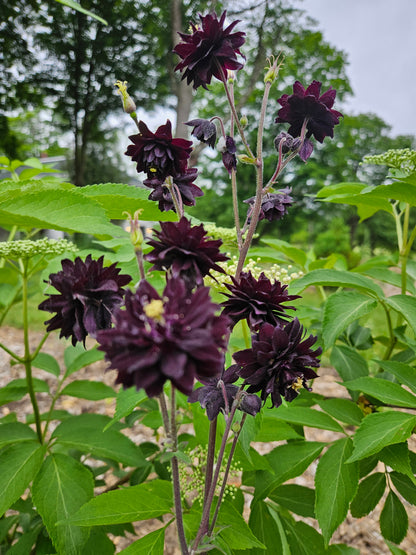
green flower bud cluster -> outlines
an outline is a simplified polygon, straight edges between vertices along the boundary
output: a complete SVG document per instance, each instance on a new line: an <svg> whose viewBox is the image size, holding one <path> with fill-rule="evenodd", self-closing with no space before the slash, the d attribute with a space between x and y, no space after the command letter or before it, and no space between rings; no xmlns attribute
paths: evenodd
<svg viewBox="0 0 416 555"><path fill-rule="evenodd" d="M204 223L204 228L209 236L214 239L221 239L224 245L226 245L235 248L238 246L237 241L236 228L229 228L217 226L213 223ZM254 238L258 238L258 234L254 234Z"/></svg>
<svg viewBox="0 0 416 555"><path fill-rule="evenodd" d="M285 268L277 264L274 264L268 267L261 265L261 259L248 258L243 271L250 272L257 280L262 272L271 280L277 280L284 284L288 284L293 280L303 276L303 271L292 271L293 267L289 265ZM237 256L233 256L228 262L220 262L219 265L225 270L226 274L212 271L211 276L207 276L204 281L205 285L211 286L218 291L224 292L227 291L225 284L232 284L231 276L235 276L238 262Z"/></svg>
<svg viewBox="0 0 416 555"><path fill-rule="evenodd" d="M64 239L55 240L55 239L44 238L36 241L30 240L21 240L2 242L0 244L0 257L11 259L25 259L40 255L46 256L49 255L55 256L60 255L66 252L77 252L78 248L68 240Z"/></svg>
<svg viewBox="0 0 416 555"><path fill-rule="evenodd" d="M404 149L391 149L379 155L368 156L364 156L363 163L367 164L383 165L410 173L416 171L416 151L406 148Z"/></svg>

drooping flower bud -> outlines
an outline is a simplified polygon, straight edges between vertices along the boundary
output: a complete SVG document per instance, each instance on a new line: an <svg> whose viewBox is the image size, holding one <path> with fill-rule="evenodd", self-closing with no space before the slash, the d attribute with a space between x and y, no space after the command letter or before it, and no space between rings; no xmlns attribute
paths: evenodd
<svg viewBox="0 0 416 555"><path fill-rule="evenodd" d="M122 98L122 102L124 111L129 114L135 114L136 108L135 102L133 100L127 92L127 81L123 81L117 80L114 86L118 87L118 92Z"/></svg>

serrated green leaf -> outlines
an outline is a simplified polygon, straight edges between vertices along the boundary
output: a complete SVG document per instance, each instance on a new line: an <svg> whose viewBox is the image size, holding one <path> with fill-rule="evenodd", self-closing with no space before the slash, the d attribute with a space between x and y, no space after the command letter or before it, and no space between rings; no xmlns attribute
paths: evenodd
<svg viewBox="0 0 416 555"><path fill-rule="evenodd" d="M70 383L61 391L60 395L66 395L94 401L115 397L116 393L113 388L103 383L104 382L85 380L77 380Z"/></svg>
<svg viewBox="0 0 416 555"><path fill-rule="evenodd" d="M322 329L324 344L327 349L331 347L342 333L351 323L374 310L377 306L377 301L357 292L342 292L331 295L325 303Z"/></svg>
<svg viewBox="0 0 416 555"><path fill-rule="evenodd" d="M134 542L125 549L120 552L119 551L120 555L163 555L164 551L164 543L165 529L164 527L150 533L138 540Z"/></svg>
<svg viewBox="0 0 416 555"><path fill-rule="evenodd" d="M388 361L376 360L377 364L384 370L392 374L397 378L399 382L405 385L411 389L416 395L416 368L402 362L394 361Z"/></svg>
<svg viewBox="0 0 416 555"><path fill-rule="evenodd" d="M298 294L308 287L312 285L330 286L337 287L352 288L380 299L385 298L382 289L370 279L359 274L355 274L351 272L332 269L317 269L310 272L304 276L298 279L292 284L290 290L291 294Z"/></svg>
<svg viewBox="0 0 416 555"><path fill-rule="evenodd" d="M285 241L273 238L267 237L265 238L261 238L261 241L271 247L283 253L286 257L294 262L303 268L307 261L307 256L306 252L302 249L295 247L289 243Z"/></svg>
<svg viewBox="0 0 416 555"><path fill-rule="evenodd" d="M405 508L396 494L391 490L388 495L380 515L380 529L384 538L398 544L403 540L406 535L408 527L408 517Z"/></svg>
<svg viewBox="0 0 416 555"><path fill-rule="evenodd" d="M255 437L255 441L262 442L278 441L290 439L300 439L303 437L294 428L285 422L276 418L276 413L263 415L261 426Z"/></svg>
<svg viewBox="0 0 416 555"><path fill-rule="evenodd" d="M312 527L301 521L296 521L288 516L287 514L282 514L280 517L285 530L286 536L288 540L291 555L315 555L323 553L326 553L323 538L319 532Z"/></svg>
<svg viewBox="0 0 416 555"><path fill-rule="evenodd" d="M387 540L385 540L386 543L389 548L392 555L408 555L406 552L397 546L393 544Z"/></svg>
<svg viewBox="0 0 416 555"><path fill-rule="evenodd" d="M258 548L264 548L264 545L255 536L250 529L243 517L234 506L235 505L226 498L221 505L218 517L217 524L220 530L219 535L226 543L231 550Z"/></svg>
<svg viewBox="0 0 416 555"><path fill-rule="evenodd" d="M104 358L104 353L96 348L94 348L87 351L82 350L80 354L74 357L67 366L65 377L69 377L70 375L87 366ZM70 352L68 352L68 357L70 357Z"/></svg>
<svg viewBox="0 0 416 555"><path fill-rule="evenodd" d="M39 368L52 374L57 377L58 377L60 373L60 369L59 364L55 358L51 354L39 352L31 364L36 368Z"/></svg>
<svg viewBox="0 0 416 555"><path fill-rule="evenodd" d="M88 539L89 531L78 527L65 524L56 527L57 522L69 519L83 504L93 497L94 489L94 481L91 472L81 463L69 456L58 454L53 454L46 459L37 476L32 488L33 500L42 519L48 531L50 537L58 553L65 553L65 555L78 555Z"/></svg>
<svg viewBox="0 0 416 555"><path fill-rule="evenodd" d="M286 485L282 485L276 488L273 492L269 494L270 499L294 513L306 517L315 517L315 512L314 508L315 502L315 490L296 484L288 484Z"/></svg>
<svg viewBox="0 0 416 555"><path fill-rule="evenodd" d="M370 268L367 268L363 273L368 276L379 281L392 285L400 289L402 284L401 281L401 275L395 272L384 267L374 267ZM407 280L407 290L414 295L416 294L416 289L412 281L408 275Z"/></svg>
<svg viewBox="0 0 416 555"><path fill-rule="evenodd" d="M89 538L83 548L81 555L91 555L94 553L101 555L114 555L115 549L115 545L108 536L106 532L116 535L112 529L108 526L105 530L97 527L90 529ZM124 536L124 530L119 534ZM134 533L134 529L130 532Z"/></svg>
<svg viewBox="0 0 416 555"><path fill-rule="evenodd" d="M0 405L3 405L15 401L22 399L29 392L25 377L20 379L13 380L7 384L7 385L0 389ZM46 381L36 378L32 378L34 393L40 392L49 393L49 387Z"/></svg>
<svg viewBox="0 0 416 555"><path fill-rule="evenodd" d="M404 474L394 471L390 472L389 476L398 492L412 505L416 505L416 487L413 481L409 477Z"/></svg>
<svg viewBox="0 0 416 555"><path fill-rule="evenodd" d="M380 451L378 455L379 460L395 471L399 472L408 476L411 481L416 485L416 479L411 468L409 452L407 442L387 446Z"/></svg>
<svg viewBox="0 0 416 555"><path fill-rule="evenodd" d="M4 225L16 225L24 229L39 228L55 229L72 233L77 232L100 236L111 236L124 233L122 229L109 222L105 211L100 204L93 199L85 196L75 187L61 186L57 184L53 187L45 188L39 181L35 181L33 186L27 188L24 195L20 189L7 190L7 195L0 193L0 219Z"/></svg>
<svg viewBox="0 0 416 555"><path fill-rule="evenodd" d="M261 471L256 473L256 484L255 499L262 498L272 493L275 488L279 486L287 480L295 477L303 473L308 467L319 455L325 445L325 443L300 441L294 441L284 445L278 446L265 456L273 470L273 474L266 471Z"/></svg>
<svg viewBox="0 0 416 555"><path fill-rule="evenodd" d="M111 427L114 423L118 422L123 418L131 414L136 406L141 402L147 398L147 396L143 389L138 391L135 386L125 389L123 388L119 389L116 399L116 407L115 414L113 418L108 424L105 429Z"/></svg>
<svg viewBox="0 0 416 555"><path fill-rule="evenodd" d="M308 407L300 407L292 405L285 406L280 406L276 411L277 418L290 423L315 428L328 430L343 433L344 431L342 427L327 414Z"/></svg>
<svg viewBox="0 0 416 555"><path fill-rule="evenodd" d="M82 188L82 193L87 197L94 198L105 210L109 219L126 219L126 211L133 215L136 210L143 210L139 218L144 221L173 221L177 218L173 211L161 212L154 201L148 200L149 190L125 184L115 183L106 183L104 184L90 185L86 187Z"/></svg>
<svg viewBox="0 0 416 555"><path fill-rule="evenodd" d="M262 548L252 548L249 553L252 555L265 555L268 551L270 554L274 550L278 550L281 546L281 539L278 527L263 499L252 503L249 520L249 527L258 539L265 547L266 551Z"/></svg>
<svg viewBox="0 0 416 555"><path fill-rule="evenodd" d="M4 423L0 424L0 448L8 444L31 440L36 440L37 436L33 429L27 425L19 422L11 422L9 423Z"/></svg>
<svg viewBox="0 0 416 555"><path fill-rule="evenodd" d="M399 313L403 315L411 327L414 333L416 333L416 298L409 295L396 295L386 298L386 303Z"/></svg>
<svg viewBox="0 0 416 555"><path fill-rule="evenodd" d="M351 347L342 345L337 345L333 347L330 358L330 361L344 382L350 381L359 377L368 376L369 371L367 362L356 350ZM350 395L355 402L359 397L359 393L352 392Z"/></svg>
<svg viewBox="0 0 416 555"><path fill-rule="evenodd" d="M109 459L114 460L126 465L135 467L144 465L146 462L139 447L132 442L129 438L113 428L105 431L103 429L110 419L106 418L104 425L101 415L87 414L82 414L67 419L60 424L54 431L52 435L60 445L77 449L94 457L100 459Z"/></svg>
<svg viewBox="0 0 416 555"><path fill-rule="evenodd" d="M389 412L374 413L367 415L363 420L356 432L353 439L354 445L354 451L348 462L359 460L370 456L382 450L385 446L403 442L411 435L413 429L416 424L416 416L410 414L394 411L387 411Z"/></svg>
<svg viewBox="0 0 416 555"><path fill-rule="evenodd" d="M358 487L357 492L350 505L350 510L353 517L360 518L367 515L374 509L384 493L386 485L386 478L384 473L373 473L361 481Z"/></svg>
<svg viewBox="0 0 416 555"><path fill-rule="evenodd" d="M162 480L153 480L153 481L102 494L83 505L77 513L66 522L79 526L96 526L138 521L153 518L157 518L172 511L173 502L172 497L172 483Z"/></svg>
<svg viewBox="0 0 416 555"><path fill-rule="evenodd" d="M2 493L0 497L0 515L1 517L8 508L21 496L35 477L42 463L46 447L41 445L36 441L26 441L7 446L0 452L0 490Z"/></svg>
<svg viewBox="0 0 416 555"><path fill-rule="evenodd" d="M357 490L358 484L358 463L349 464L346 462L350 456L353 448L350 437L336 441L324 454L319 461L315 476L316 496L315 513L322 531L325 542L327 545L335 530L346 517L350 503Z"/></svg>
<svg viewBox="0 0 416 555"><path fill-rule="evenodd" d="M348 399L337 398L335 399L329 399L319 400L318 403L320 407L334 418L350 425L359 425L365 415L356 404Z"/></svg>
<svg viewBox="0 0 416 555"><path fill-rule="evenodd" d="M402 407L416 408L416 397L396 383L390 382L390 381L373 377L363 377L341 384L350 390L362 392L364 394L375 398L386 404Z"/></svg>

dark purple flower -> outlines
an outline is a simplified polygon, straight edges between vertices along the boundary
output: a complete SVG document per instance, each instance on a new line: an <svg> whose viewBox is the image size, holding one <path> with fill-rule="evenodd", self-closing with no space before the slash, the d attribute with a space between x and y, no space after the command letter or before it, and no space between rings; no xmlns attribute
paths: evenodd
<svg viewBox="0 0 416 555"><path fill-rule="evenodd" d="M214 123L208 120L200 119L196 119L185 123L185 125L192 126L193 128L191 135L195 136L198 140L202 142L208 144L210 147L214 148L216 140L216 127Z"/></svg>
<svg viewBox="0 0 416 555"><path fill-rule="evenodd" d="M225 272L216 262L228 260L228 257L220 252L219 248L222 243L221 239L215 240L207 238L207 234L202 224L198 226L192 226L189 220L184 217L178 222L160 222L161 230L154 232L157 238L149 240L148 244L153 247L152 251L145 256L146 260L153 264L151 270L165 271L169 269L172 276L183 278L190 288L203 283L203 277L209 274L211 270Z"/></svg>
<svg viewBox="0 0 416 555"><path fill-rule="evenodd" d="M260 213L259 214L259 220L266 219L271 222L273 221L282 219L287 213L288 208L293 204L293 198L290 196L291 188L285 188L276 193L267 193L262 197ZM250 197L252 198L242 201L250 205L249 212L249 220L251 219L251 215L255 202L255 197Z"/></svg>
<svg viewBox="0 0 416 555"><path fill-rule="evenodd" d="M191 23L192 34L179 33L182 40L173 50L182 60L175 68L175 70L184 70L182 79L186 78L188 84L193 83L193 88L197 89L200 85L206 88L213 76L224 82L227 70L240 70L244 65L237 60L237 54L241 54L239 48L245 43L245 33L241 32L231 33L238 21L234 21L224 29L226 14L224 10L219 20L215 13L209 14L205 16L199 15L202 26Z"/></svg>
<svg viewBox="0 0 416 555"><path fill-rule="evenodd" d="M139 121L139 134L128 137L134 144L128 146L125 154L131 157L137 164L137 172L145 172L149 178L156 178L164 180L167 176L175 176L185 172L192 148L192 142L181 138L172 138L171 122L167 120L166 124L159 127L155 133L151 132L143 121Z"/></svg>
<svg viewBox="0 0 416 555"><path fill-rule="evenodd" d="M316 140L322 143L326 136L333 137L334 126L339 123L339 119L343 115L339 112L332 109L336 95L336 90L331 88L320 96L320 92L322 83L315 81L305 89L299 81L296 81L293 87L293 95L284 94L278 101L281 106L276 119L276 123L290 123L288 133L294 137L299 137L305 120L307 120L306 129L306 138L314 136Z"/></svg>
<svg viewBox="0 0 416 555"><path fill-rule="evenodd" d="M205 385L194 390L188 398L188 402L199 402L202 408L206 409L208 419L211 421L215 419L221 411L227 413L231 408L240 388L233 383L238 379L238 375L234 373L231 368L231 371L227 371L220 377L211 378L199 381ZM261 405L261 400L257 395L247 393L244 391L240 391L238 409L254 416L259 412Z"/></svg>
<svg viewBox="0 0 416 555"><path fill-rule="evenodd" d="M195 206L195 197L200 197L204 195L203 191L198 186L193 183L197 176L198 170L195 168L187 168L185 172L172 178L172 181L176 186L181 198L182 203L187 206ZM159 210L164 211L175 210L171 193L165 181L157 178L143 180L143 184L148 187L153 189L149 196L149 200L157 201L159 204Z"/></svg>
<svg viewBox="0 0 416 555"><path fill-rule="evenodd" d="M232 277L232 284L225 284L230 293L223 293L229 299L222 303L223 309L223 313L231 319L233 326L239 321L243 319L247 319L249 325L252 330L256 330L262 324L266 322L276 325L289 319L289 315L286 314L286 310L296 310L294 306L284 306L284 304L300 297L299 295L289 295L287 291L288 286L282 284L278 281L271 282L262 272L258 279L252 276L251 272L242 272L239 282Z"/></svg>
<svg viewBox="0 0 416 555"><path fill-rule="evenodd" d="M292 137L289 133L281 132L275 137L274 142L275 147L278 152L280 148L283 154L288 154L286 153L296 151L301 145L301 139Z"/></svg>
<svg viewBox="0 0 416 555"><path fill-rule="evenodd" d="M225 144L222 150L222 157L223 163L229 174L231 175L232 171L236 169L237 165L237 161L235 153L236 153L236 146L234 141L232 137L227 136L225 140Z"/></svg>
<svg viewBox="0 0 416 555"><path fill-rule="evenodd" d="M103 256L94 261L89 254L84 262L78 256L73 263L70 259L61 260L62 270L49 276L50 284L60 293L51 295L39 305L39 309L57 313L54 317L45 322L48 331L60 329L60 337L71 338L74 346L78 342L84 342L88 334L95 336L97 331L111 326L111 316L114 310L122 303L125 291L122 287L128 284L132 279L129 275L119 274L120 269L116 268L116 264L103 268Z"/></svg>
<svg viewBox="0 0 416 555"><path fill-rule="evenodd" d="M114 315L115 327L101 331L97 335L100 350L104 351L106 360L110 362L110 368L118 371L116 383L121 383L125 387L135 386L139 389L143 388L148 396L156 396L162 393L164 384L168 379L180 391L187 395L191 394L193 385L195 379L208 379L221 374L223 368L227 334L228 320L225 316L215 316L218 305L211 302L208 287L201 287L191 294L181 279L169 279L161 297L147 281L141 281L135 293L128 291L125 298L125 308L117 310Z"/></svg>
<svg viewBox="0 0 416 555"><path fill-rule="evenodd" d="M317 358L323 350L318 347L314 352L311 348L318 339L311 335L307 338L303 339L303 328L296 317L287 324L275 326L267 322L261 325L257 334L252 338L252 347L235 353L233 357L236 363L231 369L244 379L244 384L249 385L247 392L252 393L261 391L261 398L264 402L270 394L272 405L278 407L282 403L281 396L287 401L292 401L298 394L298 390L302 387L307 388L307 380L316 378L318 374L310 367L319 367L319 362Z"/></svg>

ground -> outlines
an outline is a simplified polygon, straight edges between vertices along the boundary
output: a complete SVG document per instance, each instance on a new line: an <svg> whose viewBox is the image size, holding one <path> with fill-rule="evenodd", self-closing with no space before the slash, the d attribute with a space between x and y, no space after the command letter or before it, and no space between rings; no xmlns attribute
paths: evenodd
<svg viewBox="0 0 416 555"><path fill-rule="evenodd" d="M382 555L390 553L380 534L378 521L382 505L380 504L366 518L354 519L349 516L336 532L331 543L344 543L349 546L359 549L361 555ZM74 414L78 414L91 411L114 416L114 400L97 402L87 401L69 397L62 397L55 408L62 408ZM315 381L314 387L315 391L330 397L346 397L346 390L336 383L338 378L334 370L329 368L321 368L320 378ZM115 373L111 371L107 372L105 363L99 362L84 369L77 373L73 378L103 381L109 385L114 385ZM0 388L13 379L24 377L23 365L10 365L10 356L0 349ZM0 342L18 354L23 354L22 331L5 326L0 329ZM400 546L409 555L416 553L416 508L406 503L406 507L409 517L409 533ZM160 526L160 521L156 521L136 524L137 537L132 535L127 538L115 538L117 553L139 537ZM26 413L31 412L30 402L27 395L23 400L0 407L0 417L16 410L19 420L24 421ZM52 354L59 360L67 343L59 340L56 335L51 335L46 342L44 350ZM307 439L318 441L329 441L337 435L327 431L306 428ZM180 553L175 544L174 530L169 526L164 555L176 555ZM312 488L316 462L309 467L305 474L293 481ZM147 429L137 424L132 430L130 437L139 443L148 437ZM51 374L35 369L35 376L47 380L52 390L55 386L56 380ZM44 412L50 407L46 394L39 394L40 412ZM35 347L42 334L34 332L31 340ZM314 519L305 519L309 524L316 526ZM411 449L416 450L416 439Z"/></svg>

